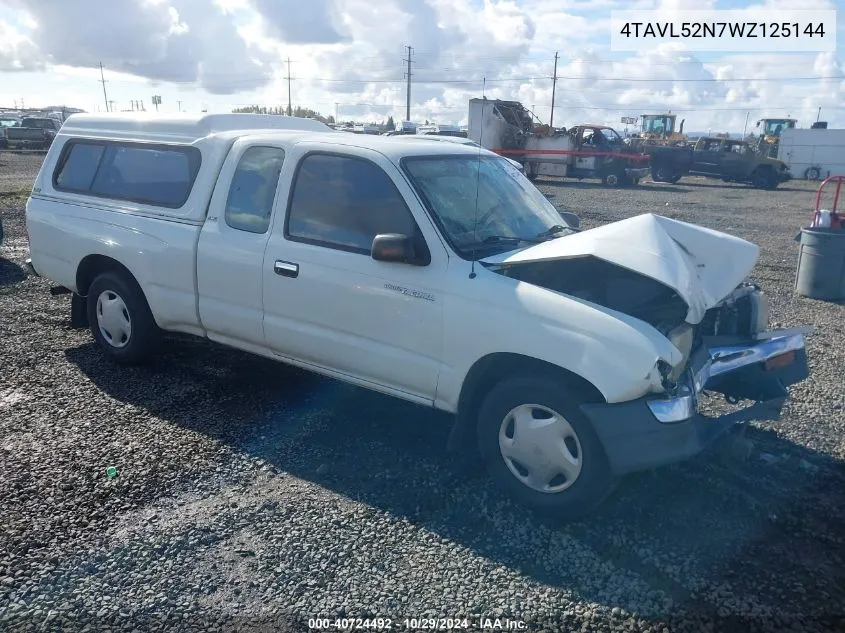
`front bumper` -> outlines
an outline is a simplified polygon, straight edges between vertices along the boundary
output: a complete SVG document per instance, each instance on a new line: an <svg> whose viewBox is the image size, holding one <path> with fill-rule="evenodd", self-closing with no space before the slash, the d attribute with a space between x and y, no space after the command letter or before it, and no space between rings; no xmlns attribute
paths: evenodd
<svg viewBox="0 0 845 633"><path fill-rule="evenodd" d="M691 360L684 383L672 397L646 397L620 404L588 404L581 407L593 426L602 442L612 470L618 475L685 460L700 452L736 423L754 420L777 420L787 397L786 387L808 377L808 366L802 330L782 330L762 333L754 339L713 339L701 347ZM756 402L750 406L723 416L709 417L699 412L699 396L704 389L721 393L734 400L748 399ZM767 370L765 364L776 357L789 358L795 355L788 364Z"/></svg>
<svg viewBox="0 0 845 633"><path fill-rule="evenodd" d="M40 276L34 267L31 258L27 258L25 261L25 265L27 269L30 273L31 274L35 276Z"/></svg>

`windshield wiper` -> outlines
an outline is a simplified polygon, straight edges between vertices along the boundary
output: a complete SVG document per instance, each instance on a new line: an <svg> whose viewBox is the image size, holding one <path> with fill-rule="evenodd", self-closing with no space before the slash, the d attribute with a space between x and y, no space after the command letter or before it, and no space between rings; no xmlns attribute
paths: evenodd
<svg viewBox="0 0 845 633"><path fill-rule="evenodd" d="M555 225L540 233L535 236L536 239L551 237L566 230L575 231L573 228L565 225Z"/></svg>
<svg viewBox="0 0 845 633"><path fill-rule="evenodd" d="M538 236L535 238L512 236L491 235L482 240L482 244L489 244L512 243L516 244L521 242L536 243L540 243L542 240Z"/></svg>

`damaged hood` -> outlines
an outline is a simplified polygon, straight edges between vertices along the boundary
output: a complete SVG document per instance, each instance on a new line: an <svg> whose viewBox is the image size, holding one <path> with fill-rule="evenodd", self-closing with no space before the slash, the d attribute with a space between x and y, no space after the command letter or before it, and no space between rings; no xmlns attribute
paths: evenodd
<svg viewBox="0 0 845 633"><path fill-rule="evenodd" d="M759 249L756 245L731 235L653 214L646 214L545 242L517 251L513 251L482 259L485 264L505 266L592 256L650 278L674 290L689 306L685 321L692 324L699 323L707 310L715 306L745 280L758 259Z"/></svg>

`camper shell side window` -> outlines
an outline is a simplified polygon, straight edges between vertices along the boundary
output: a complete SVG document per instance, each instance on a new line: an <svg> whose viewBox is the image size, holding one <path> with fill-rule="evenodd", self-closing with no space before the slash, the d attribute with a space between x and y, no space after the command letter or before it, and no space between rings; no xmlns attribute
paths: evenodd
<svg viewBox="0 0 845 633"><path fill-rule="evenodd" d="M100 140L79 138L70 140L64 145L53 174L52 182L55 190L174 209L181 208L188 199L201 164L201 153L196 147L163 144Z"/></svg>

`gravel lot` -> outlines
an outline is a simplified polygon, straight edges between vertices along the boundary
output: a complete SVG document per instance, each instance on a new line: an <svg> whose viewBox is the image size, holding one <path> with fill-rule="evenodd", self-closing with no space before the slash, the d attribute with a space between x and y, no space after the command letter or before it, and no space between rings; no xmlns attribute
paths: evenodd
<svg viewBox="0 0 845 633"><path fill-rule="evenodd" d="M782 423L750 425L744 433L689 463L629 477L588 522L563 525L542 521L501 498L480 473L443 452L450 422L447 416L200 341L172 338L161 360L143 368L119 369L103 360L87 331L69 330L69 298L50 296L48 282L25 274L24 203L41 157L0 154L0 212L7 232L0 258L0 631L198 630L307 630L307 617L392 617L393 629L404 629L404 617L490 616L524 622L531 631L833 631L845 627L845 403L843 396L845 307L792 296L797 247L792 237L809 220L813 187L798 181L771 193L697 179L617 191L586 183L540 183L558 205L579 214L588 227L650 211L729 232L760 244L763 255L752 276L771 297L774 326L813 325L819 329L808 340L812 378L794 387Z"/></svg>

